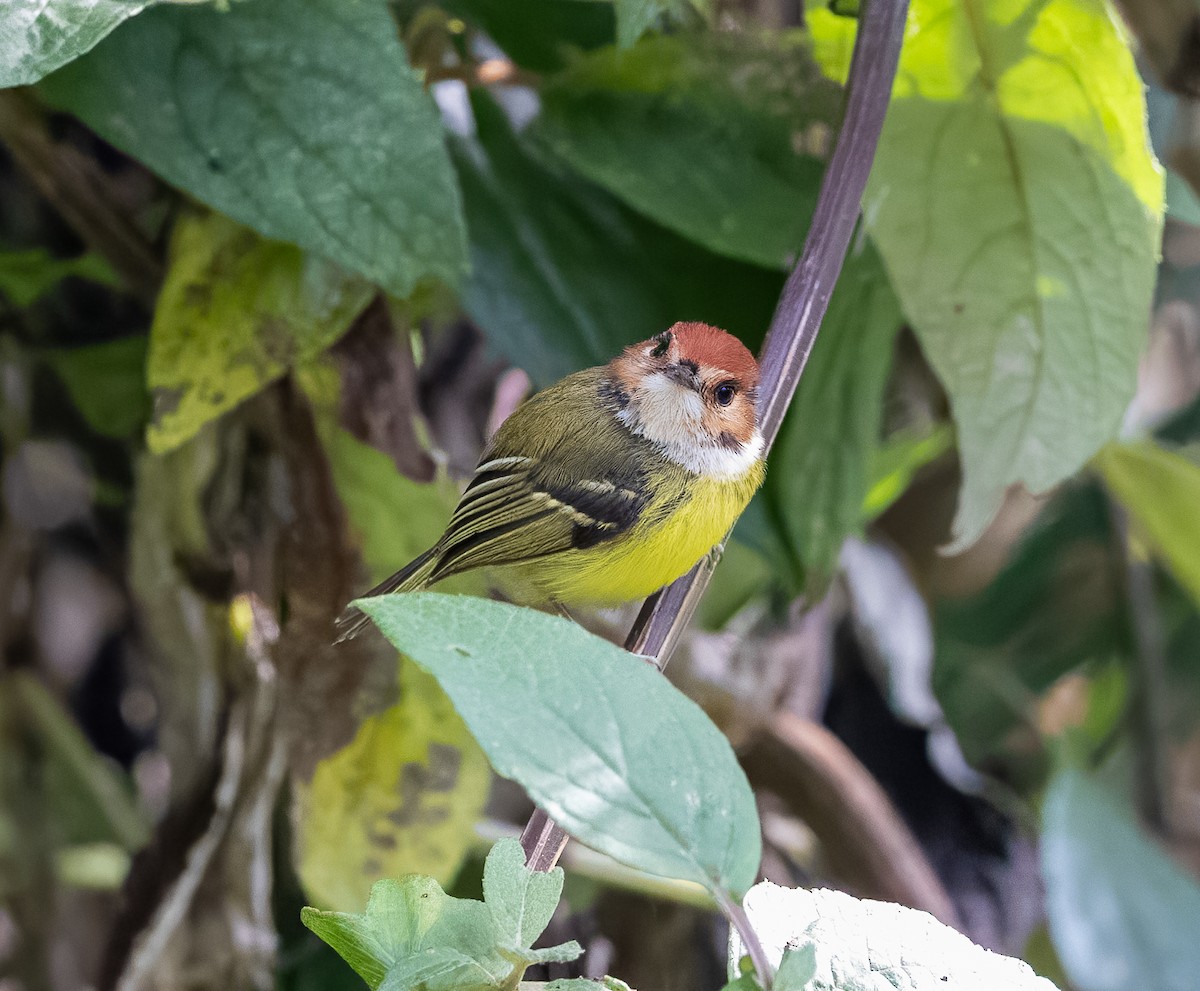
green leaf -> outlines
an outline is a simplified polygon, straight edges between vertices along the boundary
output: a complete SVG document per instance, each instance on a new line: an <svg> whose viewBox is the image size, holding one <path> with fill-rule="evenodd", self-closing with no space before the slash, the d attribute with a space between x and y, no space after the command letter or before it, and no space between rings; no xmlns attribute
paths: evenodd
<svg viewBox="0 0 1200 991"><path fill-rule="evenodd" d="M695 36L647 38L624 55L608 49L583 59L543 90L543 113L534 126L535 134L572 167L651 218L715 252L773 268L784 268L800 250L814 206L823 167L818 158L795 149L818 131L827 138L840 108L836 89L823 79L798 39L721 32Z"/></svg>
<svg viewBox="0 0 1200 991"><path fill-rule="evenodd" d="M667 17L679 18L687 15L692 5L688 0L614 0L617 28L617 41L620 48L625 49L634 45L648 29L661 19Z"/></svg>
<svg viewBox="0 0 1200 991"><path fill-rule="evenodd" d="M772 991L802 991L815 976L817 971L816 948L811 942L799 947L789 946L785 949L772 986Z"/></svg>
<svg viewBox="0 0 1200 991"><path fill-rule="evenodd" d="M583 952L575 942L540 950L529 949L552 916L564 881L561 868L541 875L526 869L518 841L505 839L492 848L485 865L485 902L448 897L434 879L413 875L399 881L381 880L374 884L364 916L303 908L301 920L341 955L372 987L388 991L443 991L475 989L486 991L515 986L530 962L570 962Z"/></svg>
<svg viewBox="0 0 1200 991"><path fill-rule="evenodd" d="M284 374L293 363L315 355L341 335L375 292L361 280L290 245L268 241L219 214L181 217L174 230L170 268L160 293L151 330L147 374L154 401L154 415L148 433L148 445L155 454L172 449L195 434L199 428Z"/></svg>
<svg viewBox="0 0 1200 991"><path fill-rule="evenodd" d="M919 470L953 448L954 437L952 427L946 423L938 423L926 430L916 429L899 431L869 451L867 476L869 481L863 501L862 511L866 519L871 520L885 512L906 490Z"/></svg>
<svg viewBox="0 0 1200 991"><path fill-rule="evenodd" d="M1053 983L1035 975L1027 963L986 950L927 913L891 903L857 899L840 891L785 888L763 881L752 888L744 902L745 910L770 962L778 967L775 987L780 990L806 987L816 991L855 991L878 988L896 988L908 991L945 991L949 989L1004 989L1008 991L1055 991ZM730 936L730 961L738 961L745 952L735 929Z"/></svg>
<svg viewBox="0 0 1200 991"><path fill-rule="evenodd" d="M295 784L296 866L308 898L319 904L344 910L362 905L377 877L420 872L447 884L456 874L474 839L474 828L489 794L490 776L486 759L436 682L410 662L400 667L400 702L363 722L351 742L319 763L310 782Z"/></svg>
<svg viewBox="0 0 1200 991"><path fill-rule="evenodd" d="M489 906L500 945L509 949L523 951L531 947L549 923L558 904L563 889L564 873L558 866L545 873L527 869L521 844L514 839L503 839L494 846L487 859L483 879L484 900Z"/></svg>
<svg viewBox="0 0 1200 991"><path fill-rule="evenodd" d="M541 72L557 70L567 63L575 50L590 50L615 41L616 22L613 4L594 0L521 0L520 4L506 0L444 0L439 5L442 9L474 22L519 65Z"/></svg>
<svg viewBox="0 0 1200 991"><path fill-rule="evenodd" d="M465 239L458 198L437 115L418 75L409 68L386 4L337 0L257 0L233 4L224 12L208 7L164 5L137 17L87 56L43 81L42 90L51 101L75 113L102 136L190 194L270 238L291 242L343 265L400 296L408 296L420 279L437 278L454 285L465 271Z"/></svg>
<svg viewBox="0 0 1200 991"><path fill-rule="evenodd" d="M780 275L717 257L640 218L606 194L573 175L552 169L533 155L525 138L513 134L500 109L484 95L472 98L478 131L474 138L453 138L451 144L469 220L472 274L463 291L463 305L493 343L540 384L548 384L579 368L609 361L622 347L660 332L678 320L700 320L721 326L753 344L761 338L783 283Z"/></svg>
<svg viewBox="0 0 1200 991"><path fill-rule="evenodd" d="M1180 455L1149 441L1108 445L1098 456L1095 463L1107 485L1149 541L1155 554L1200 605L1200 466Z"/></svg>
<svg viewBox="0 0 1200 991"><path fill-rule="evenodd" d="M914 0L896 86L864 203L864 215L922 347L950 395L965 475L954 530L955 549L973 542L993 518L1007 485L1018 481L1040 493L1072 474L1116 432L1132 392L1153 289L1163 206L1163 178L1147 147L1143 87L1122 32L1103 0Z"/></svg>
<svg viewBox="0 0 1200 991"><path fill-rule="evenodd" d="M754 880L760 858L761 842L753 795L727 741L701 711L648 664L566 620L498 602L418 592L358 601L396 647L436 676L499 773L522 783L532 798L572 835L623 863L656 874L695 880L713 891L744 892Z"/></svg>
<svg viewBox="0 0 1200 991"><path fill-rule="evenodd" d="M1046 887L1046 906L1053 944L1072 983L1082 991L1177 991L1194 986L1196 973L1200 973L1200 944L1195 937L1195 920L1200 917L1200 887L1139 831L1129 812L1083 772L1067 767L1054 776L1042 807L1041 863Z"/></svg>
<svg viewBox="0 0 1200 991"><path fill-rule="evenodd" d="M1106 659L1124 650L1119 577L1114 569L1106 502L1094 484L1070 487L1051 502L1017 548L1008 564L987 588L972 597L937 602L934 614L936 649L933 682L935 693L968 761L977 765L997 755L1011 730L1032 723L1039 696L1063 675L1091 661Z"/></svg>
<svg viewBox="0 0 1200 991"><path fill-rule="evenodd" d="M56 821L62 828L61 839L73 843L115 842L126 851L136 850L150 838L148 826L136 803L130 783L121 772L95 751L80 729L54 696L29 674L17 672L7 676L0 685L0 696L7 696L15 709L6 712L0 705L0 723L17 718L34 734L45 757L46 782ZM15 732L10 723L6 728L9 735Z"/></svg>
<svg viewBox="0 0 1200 991"><path fill-rule="evenodd" d="M846 536L861 534L867 517L864 512L871 458L879 446L885 384L892 363L893 343L901 324L900 309L877 255L868 243L847 259L808 365L770 457L764 496L809 584L826 581L836 568L838 553Z"/></svg>
<svg viewBox="0 0 1200 991"><path fill-rule="evenodd" d="M119 280L105 261L99 255L88 253L72 259L56 259L43 249L34 249L28 251L0 252L0 293L8 298L16 308L25 308L50 291L64 278L77 277L115 287Z"/></svg>
<svg viewBox="0 0 1200 991"><path fill-rule="evenodd" d="M85 347L54 350L45 354L46 360L63 381L74 403L92 429L107 437L122 438L132 436L146 423L150 410L150 401L146 386L146 371L147 339L141 335Z"/></svg>
<svg viewBox="0 0 1200 991"><path fill-rule="evenodd" d="M0 89L30 84L88 51L120 24L149 6L155 0L44 0L37 2L14 1L0 6Z"/></svg>
<svg viewBox="0 0 1200 991"><path fill-rule="evenodd" d="M306 906L300 915L303 923L339 953L373 990L383 986L398 991L426 979L430 990L490 986L481 976L498 981L514 969L493 951L491 916L483 902L449 897L433 879L413 874L398 881L387 879L375 882L364 914L325 912Z"/></svg>

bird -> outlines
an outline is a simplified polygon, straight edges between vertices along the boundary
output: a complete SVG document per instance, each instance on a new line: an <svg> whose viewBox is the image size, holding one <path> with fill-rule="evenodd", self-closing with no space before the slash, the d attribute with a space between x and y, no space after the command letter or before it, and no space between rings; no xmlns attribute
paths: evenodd
<svg viewBox="0 0 1200 991"><path fill-rule="evenodd" d="M765 470L763 437L757 422L759 366L749 349L734 335L704 323L680 322L649 339L628 347L607 364L572 373L518 405L488 443L444 532L430 548L367 593L366 597L424 589L447 577L478 568L493 570L512 599L528 604L604 606L644 598L683 575L722 540L762 482ZM336 643L355 637L370 621L351 604L337 620Z"/></svg>

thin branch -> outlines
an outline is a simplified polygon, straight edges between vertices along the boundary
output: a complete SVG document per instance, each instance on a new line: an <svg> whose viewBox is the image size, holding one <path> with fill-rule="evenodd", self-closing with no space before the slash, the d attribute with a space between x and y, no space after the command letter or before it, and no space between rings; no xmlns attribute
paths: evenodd
<svg viewBox="0 0 1200 991"><path fill-rule="evenodd" d="M1121 567L1130 638L1137 681L1133 692L1131 717L1138 744L1136 752L1137 772L1136 788L1139 810L1146 825L1161 837L1170 839L1169 788L1166 719L1168 704L1164 633L1154 590L1152 564L1137 555L1130 538L1128 514L1115 499L1109 498L1109 515Z"/></svg>
<svg viewBox="0 0 1200 991"><path fill-rule="evenodd" d="M761 355L760 424L768 450L774 441L812 349L852 237L888 105L904 32L909 0L869 0L860 18L847 86L847 109L831 161L827 167L803 253L787 280ZM627 649L653 660L663 668L704 592L720 557L720 547L678 581L647 599L626 643ZM528 866L539 871L553 867L566 841L566 834L539 809L521 836ZM765 988L768 975L760 973Z"/></svg>

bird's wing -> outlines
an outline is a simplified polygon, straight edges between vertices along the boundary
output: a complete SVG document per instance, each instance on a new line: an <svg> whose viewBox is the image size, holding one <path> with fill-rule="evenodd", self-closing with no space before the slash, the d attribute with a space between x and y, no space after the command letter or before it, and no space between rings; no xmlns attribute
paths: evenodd
<svg viewBox="0 0 1200 991"><path fill-rule="evenodd" d="M643 471L636 461L619 466L603 463L594 466L599 470L565 477L556 460L553 464L528 456L510 455L487 460L479 466L437 547L437 563L431 575L431 582L464 570L524 562L555 553L594 546L625 534L636 522L649 497Z"/></svg>

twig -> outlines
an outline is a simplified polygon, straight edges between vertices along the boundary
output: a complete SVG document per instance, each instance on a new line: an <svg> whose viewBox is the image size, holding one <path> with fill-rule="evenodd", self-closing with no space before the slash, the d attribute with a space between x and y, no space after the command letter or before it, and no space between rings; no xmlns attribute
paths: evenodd
<svg viewBox="0 0 1200 991"><path fill-rule="evenodd" d="M834 872L865 897L894 901L927 912L950 926L962 926L956 908L919 844L875 778L840 740L824 727L789 712L779 712L743 756L743 764L751 781L777 793L794 813L813 829Z"/></svg>
<svg viewBox="0 0 1200 991"><path fill-rule="evenodd" d="M1109 498L1109 514L1122 572L1124 594L1137 682L1132 701L1132 721L1135 734L1138 739L1136 789L1140 814L1147 826L1163 838L1170 838L1168 759L1165 746L1167 699L1164 648L1164 634L1153 588L1153 575L1150 562L1137 558L1130 539L1128 514L1114 499Z"/></svg>
<svg viewBox="0 0 1200 991"><path fill-rule="evenodd" d="M830 164L826 170L802 256L788 278L763 347L760 424L768 450L773 443L806 364L850 244L886 112L903 39L908 0L873 0L866 4L859 23L847 87L847 110ZM625 644L629 650L653 659L663 668L711 578L720 555L719 548L683 577L647 600ZM539 809L521 836L528 866L544 871L553 866L566 840L566 834ZM765 987L768 975L759 973Z"/></svg>

